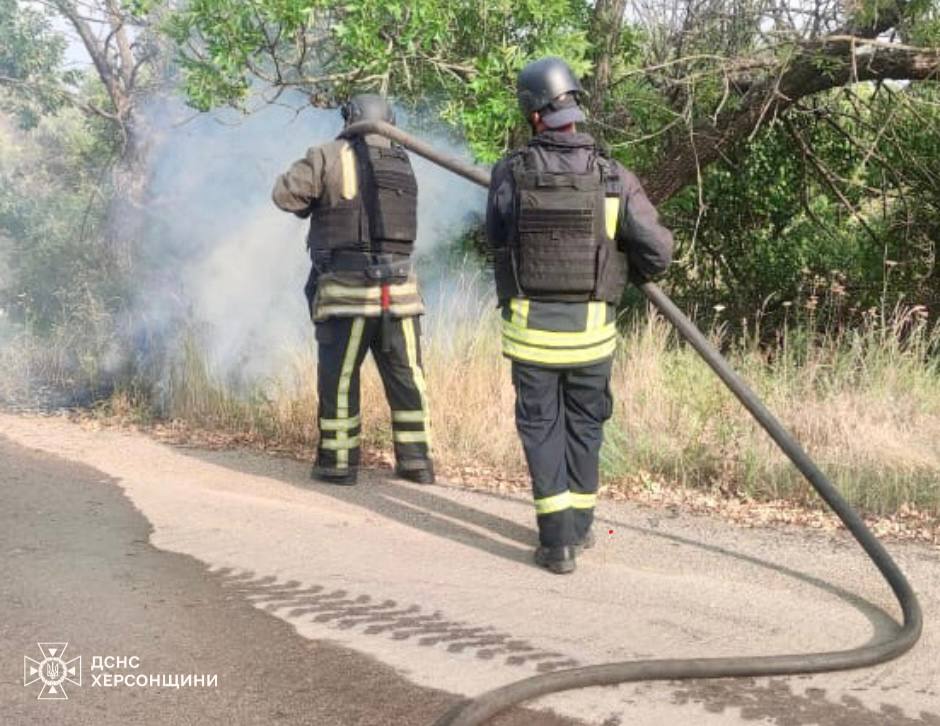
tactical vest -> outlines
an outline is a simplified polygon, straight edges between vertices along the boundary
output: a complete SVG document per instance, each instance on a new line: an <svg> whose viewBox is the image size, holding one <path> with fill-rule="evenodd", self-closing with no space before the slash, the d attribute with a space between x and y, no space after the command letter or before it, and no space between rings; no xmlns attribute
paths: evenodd
<svg viewBox="0 0 940 726"><path fill-rule="evenodd" d="M352 199L337 199L331 207L318 199L311 212L308 246L312 253L338 250L378 254L410 254L413 248L417 227L417 183L407 154L401 147L393 146L389 148L370 146L359 137L350 142L355 155L359 187L358 192Z"/></svg>
<svg viewBox="0 0 940 726"><path fill-rule="evenodd" d="M531 149L524 149L510 161L515 186L514 207L515 228L509 243L509 255L495 258L497 280L511 281L516 290L498 290L499 298L523 297L535 300L578 302L601 300L614 303L619 302L626 280L626 260L612 236L608 235L606 221L607 198L616 198L618 212L621 193L621 182L612 165L600 155L594 155L585 173L559 173L546 170L541 157Z"/></svg>

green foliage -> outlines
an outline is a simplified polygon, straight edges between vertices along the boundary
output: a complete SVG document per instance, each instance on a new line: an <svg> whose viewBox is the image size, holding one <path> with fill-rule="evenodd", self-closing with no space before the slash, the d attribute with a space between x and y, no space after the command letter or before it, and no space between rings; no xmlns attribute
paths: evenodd
<svg viewBox="0 0 940 726"><path fill-rule="evenodd" d="M332 103L352 90L390 90L403 102L425 103L428 98L439 100L441 117L461 127L477 156L484 160L494 160L521 125L513 89L516 73L528 60L550 53L564 57L581 73L589 70L590 45L587 34L591 7L582 0L523 0L480 3L475 0L392 2L381 0L350 0L343 2L300 0L256 0L246 3L233 0L195 0L166 20L165 29L179 46L187 98L194 107L204 110L224 104L241 105L247 100L253 77L280 85L304 87L323 103Z"/></svg>
<svg viewBox="0 0 940 726"><path fill-rule="evenodd" d="M0 77L0 110L15 114L21 125L27 128L35 126L42 115L62 107L66 100L62 88L77 81L77 73L61 70L66 44L65 36L53 30L50 13L42 7L13 0L0 0Z"/></svg>
<svg viewBox="0 0 940 726"><path fill-rule="evenodd" d="M696 188L688 189L670 202L665 211L680 240L682 262L670 273L674 291L686 305L722 308L721 317L735 322L761 314L770 332L799 308L807 318L826 326L856 321L870 308L893 308L897 303L935 305L940 304L940 282L935 273L940 236L940 176L936 173L940 143L940 116L935 105L936 88L860 91L870 104L862 107L855 96L842 95L814 113L792 114L787 122L774 123L725 162L704 172L701 207ZM928 103L906 105L912 95Z"/></svg>
<svg viewBox="0 0 940 726"><path fill-rule="evenodd" d="M28 325L33 332L44 334L69 321L79 325L109 317L122 293L112 261L98 234L110 194L107 169L114 152L110 137L91 126L75 110L42 119L33 131L0 130L4 142L0 149L0 251L7 271L0 283L0 307L14 324Z"/></svg>

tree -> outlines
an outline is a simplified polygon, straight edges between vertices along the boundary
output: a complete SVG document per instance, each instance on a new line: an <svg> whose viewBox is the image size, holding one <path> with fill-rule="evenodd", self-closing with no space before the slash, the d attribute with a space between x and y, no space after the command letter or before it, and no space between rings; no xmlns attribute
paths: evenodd
<svg viewBox="0 0 940 726"><path fill-rule="evenodd" d="M820 0L813 9L787 0L734 2L723 0L637 0L635 25L624 27L625 0L553 0L492 3L428 0L404 3L357 0L352 2L196 0L174 15L170 27L185 68L189 98L199 109L246 100L254 77L276 93L285 88L303 88L318 103L333 103L351 87L394 88L397 96L420 103L439 102L443 118L460 124L482 158L491 158L508 145L521 125L511 95L515 72L530 58L549 53L563 56L589 78L593 109L602 130L612 120L628 118L615 96L625 84L657 90L683 124L666 122L671 133L645 178L655 201L664 201L697 179L702 168L800 99L846 84L893 79L920 80L934 77L940 64L940 50L878 39L890 30L904 38L934 10L927 1L869 0L845 9ZM652 40L647 58L640 57L630 37L639 32Z"/></svg>
<svg viewBox="0 0 940 726"><path fill-rule="evenodd" d="M247 108L251 100L272 101L285 89L302 89L318 105L331 105L352 89L393 90L400 101L428 109L461 130L480 160L493 160L527 133L512 92L516 73L526 61L545 54L562 55L585 77L591 113L590 130L630 166L639 169L650 198L664 207L679 231L683 263L672 272L675 285L700 302L707 288L712 301L752 310L773 293L780 304L799 290L803 275L832 269L841 254L852 254L854 262L838 266L864 277L868 289L885 291L888 277L910 283L898 294L937 289L937 243L925 211L932 208L936 160L919 160L922 149L936 145L934 97L911 82L936 79L940 68L940 16L936 0L862 0L850 4L827 0L594 0L441 1L317 0L195 0L171 16L168 26L178 48L190 102L202 110L226 103ZM907 267L889 268L900 258Z"/></svg>
<svg viewBox="0 0 940 726"><path fill-rule="evenodd" d="M399 100L430 108L462 130L479 158L493 160L519 133L519 122L513 86L516 73L529 58L550 53L564 55L580 73L590 69L588 30L591 9L581 0L531 0L481 3L474 0L394 2L383 0L356 0L352 2L286 1L195 0L170 17L167 26L178 47L188 98L195 107L205 110L225 103L245 107L252 100L251 90L260 90L266 101L273 101L286 89L301 89L318 105L333 105L352 89L392 91Z"/></svg>
<svg viewBox="0 0 940 726"><path fill-rule="evenodd" d="M113 196L108 216L108 239L112 252L127 272L133 267L134 246L139 234L139 209L145 197L149 137L146 119L141 109L142 101L156 90L163 78L158 38L150 32L152 19L160 17L160 6L140 3L122 3L118 0L95 0L79 2L72 0L43 0L38 5L17 0L0 0L0 30L10 41L0 52L0 102L3 108L15 111L24 122L34 124L39 115L70 104L90 117L105 120L115 134L116 162L113 167ZM75 32L90 59L98 86L82 86L83 74L62 68L66 40L53 26L53 18L58 18Z"/></svg>

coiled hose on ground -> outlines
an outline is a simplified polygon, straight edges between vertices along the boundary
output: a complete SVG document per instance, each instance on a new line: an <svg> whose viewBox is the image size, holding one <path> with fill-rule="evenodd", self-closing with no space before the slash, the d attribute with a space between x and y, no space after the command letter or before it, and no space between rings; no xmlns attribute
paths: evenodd
<svg viewBox="0 0 940 726"><path fill-rule="evenodd" d="M640 681L703 679L789 675L853 669L875 665L898 657L913 647L922 632L922 614L917 598L901 570L863 521L814 463L791 434L783 427L698 329L653 282L647 282L639 286L650 301L675 327L747 409L846 526L881 573L893 591L902 610L903 623L893 637L883 642L842 651L766 656L647 660L611 663L575 668L532 677L490 691L457 705L435 722L434 726L476 726L508 708L530 699L565 690ZM481 186L489 187L490 176L487 171L441 153L394 126L381 122L361 122L346 128L344 136L373 133L382 135L439 165Z"/></svg>

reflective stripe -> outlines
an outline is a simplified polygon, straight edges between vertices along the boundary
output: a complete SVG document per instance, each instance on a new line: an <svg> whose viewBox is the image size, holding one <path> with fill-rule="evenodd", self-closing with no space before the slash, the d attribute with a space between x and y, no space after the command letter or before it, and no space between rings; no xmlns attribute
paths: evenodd
<svg viewBox="0 0 940 726"><path fill-rule="evenodd" d="M583 364L600 360L613 355L616 347L616 335L608 341L591 346L580 348L540 348L516 342L504 335L503 340L503 353L509 357L529 362L557 365L570 365Z"/></svg>
<svg viewBox="0 0 940 726"><path fill-rule="evenodd" d="M380 299L381 293L381 286L365 285L344 285L334 280L324 282L317 292L329 302L332 298L349 299L359 301L374 299ZM412 280L402 283L394 284L389 286L389 292L392 297L419 296L416 281Z"/></svg>
<svg viewBox="0 0 940 726"><path fill-rule="evenodd" d="M596 327L595 321L596 317L596 308L593 302L587 302L585 331L590 331Z"/></svg>
<svg viewBox="0 0 940 726"><path fill-rule="evenodd" d="M354 303L318 304L314 320L320 321L330 317L379 317L382 311L380 301L376 300L368 303ZM424 313L424 307L422 302L420 300L405 304L392 304L389 309L390 316L398 318L412 317Z"/></svg>
<svg viewBox="0 0 940 726"><path fill-rule="evenodd" d="M381 287L372 285L345 284L335 279L322 279L317 292L314 320L320 321L330 317L353 317L357 316L376 317L381 316ZM389 286L390 302L389 312L392 316L401 318L425 313L424 307L415 278L411 278L404 282Z"/></svg>
<svg viewBox="0 0 940 726"><path fill-rule="evenodd" d="M321 431L344 431L352 429L360 425L360 416L338 419L320 419L319 426Z"/></svg>
<svg viewBox="0 0 940 726"><path fill-rule="evenodd" d="M597 494L587 494L571 492L571 507L578 509L588 509L593 508L596 504Z"/></svg>
<svg viewBox="0 0 940 726"><path fill-rule="evenodd" d="M556 348L580 348L606 342L616 336L616 326L612 323L592 330L563 332L521 328L506 320L502 320L502 330L504 335L519 343ZM589 318L591 313L589 307Z"/></svg>
<svg viewBox="0 0 940 726"><path fill-rule="evenodd" d="M350 200L356 197L358 186L358 181L355 155L351 145L345 142L340 151L340 155L342 184L341 195L343 199Z"/></svg>
<svg viewBox="0 0 940 726"><path fill-rule="evenodd" d="M406 344L406 354L415 385L418 391L424 416L423 420L427 445L430 450L431 442L431 430L428 409L425 379L418 361L417 346L414 318L407 318L402 321L402 329Z"/></svg>
<svg viewBox="0 0 940 726"><path fill-rule="evenodd" d="M361 342L365 322L363 318L359 317L353 321L349 338L338 383L337 402L337 419L349 419L349 392L352 374L355 366L355 362ZM348 451L354 445L343 445L347 440L348 432L344 430L337 430L335 441L329 441L331 445L327 446L325 441L321 440L320 444L323 448L336 450L336 460L337 468L342 469L348 468ZM355 446L358 446L358 437L354 437Z"/></svg>
<svg viewBox="0 0 940 726"><path fill-rule="evenodd" d="M400 443L428 443L428 435L426 431L393 431L393 441Z"/></svg>
<svg viewBox="0 0 940 726"><path fill-rule="evenodd" d="M330 439L321 439L319 445L322 448L326 450L335 450L337 453L337 458L338 468L347 468L348 464L348 450L359 447L359 436L348 438L344 435L342 438ZM345 460L343 464L339 466L339 461L341 457Z"/></svg>
<svg viewBox="0 0 940 726"><path fill-rule="evenodd" d="M530 303L529 299L511 298L510 305L512 313L511 322L515 325L525 329L527 325Z"/></svg>
<svg viewBox="0 0 940 726"><path fill-rule="evenodd" d="M591 331L597 329L603 329L609 326L613 330L615 326L612 322L607 325L606 321L607 303L603 301L592 301L588 303L586 331Z"/></svg>
<svg viewBox="0 0 940 726"><path fill-rule="evenodd" d="M501 317L502 351L507 357L526 362L556 366L581 365L600 361L612 355L616 347L617 332L615 320L608 321L608 304L603 301L592 301L570 304L570 312L564 312L570 323L579 324L578 318L584 321L582 329L568 330L546 330L528 327L530 308L529 299L514 298L509 301L508 312Z"/></svg>
<svg viewBox="0 0 940 726"><path fill-rule="evenodd" d="M565 491L559 494L535 500L535 506L537 515L545 515L564 510L570 508L571 504L570 491Z"/></svg>
<svg viewBox="0 0 940 726"><path fill-rule="evenodd" d="M425 413L421 410L410 410L406 411L392 411L392 422L409 423L423 423L425 419Z"/></svg>
<svg viewBox="0 0 940 726"><path fill-rule="evenodd" d="M605 225L608 238L612 240L616 239L618 223L619 219L620 201L619 197L605 197Z"/></svg>

